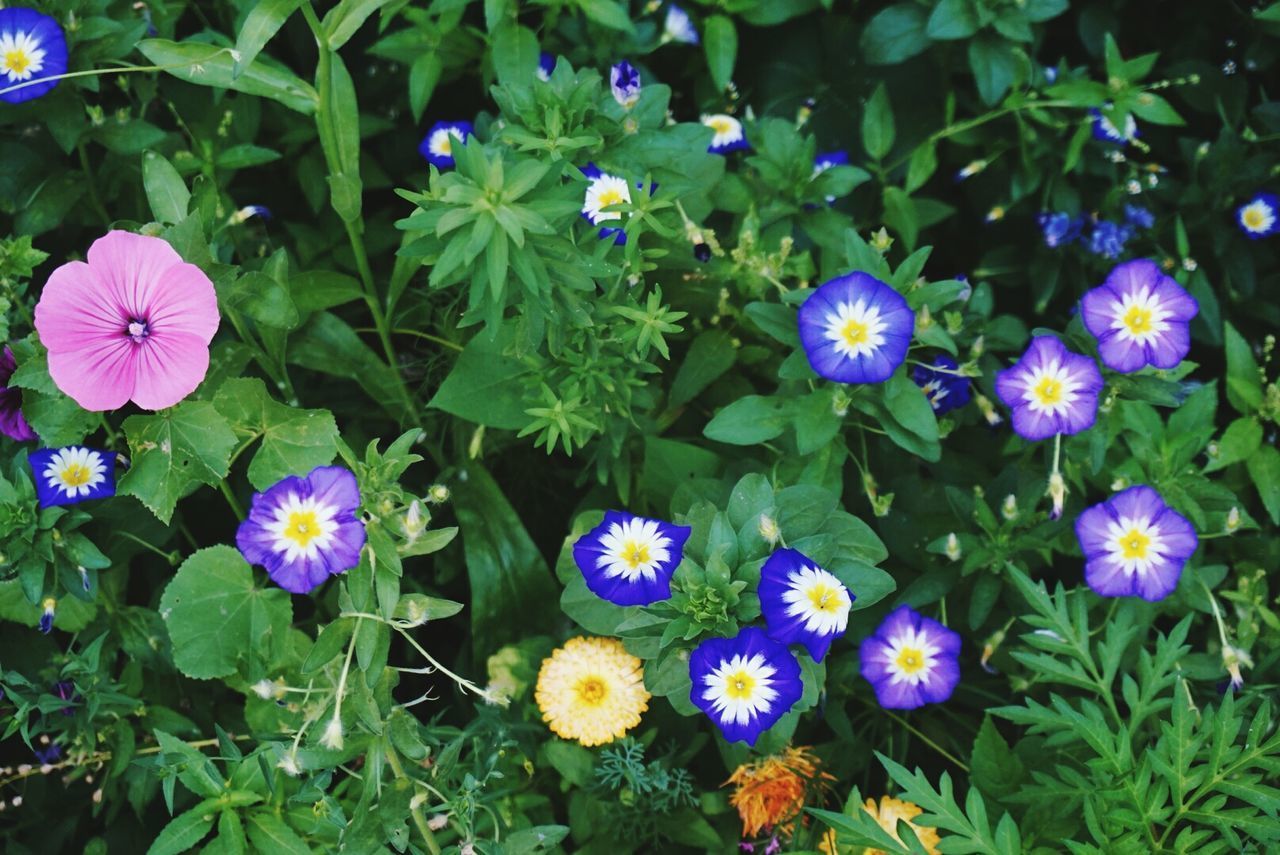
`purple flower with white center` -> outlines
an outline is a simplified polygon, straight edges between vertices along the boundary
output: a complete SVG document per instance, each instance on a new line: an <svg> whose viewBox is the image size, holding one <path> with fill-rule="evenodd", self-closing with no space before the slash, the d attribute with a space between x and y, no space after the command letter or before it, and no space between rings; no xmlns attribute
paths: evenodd
<svg viewBox="0 0 1280 855"><path fill-rule="evenodd" d="M945 354L940 354L933 359L932 367L918 365L913 369L912 379L922 389L935 413L941 415L966 405L971 400L970 379L957 373L958 365L954 359Z"/></svg>
<svg viewBox="0 0 1280 855"><path fill-rule="evenodd" d="M1074 217L1064 212L1043 212L1037 215L1037 222L1042 232L1045 245L1050 248L1057 248L1073 242L1080 234L1082 223L1080 217Z"/></svg>
<svg viewBox="0 0 1280 855"><path fill-rule="evenodd" d="M68 446L61 448L49 448L33 451L28 456L40 506L68 505L114 495L116 490L114 467L117 455L113 452L93 449L82 446Z"/></svg>
<svg viewBox="0 0 1280 855"><path fill-rule="evenodd" d="M67 70L68 51L63 30L54 18L31 9L23 8L0 8L0 90L21 87L0 94L0 101L20 103L46 95L59 81L47 79L64 74Z"/></svg>
<svg viewBox="0 0 1280 855"><path fill-rule="evenodd" d="M849 614L854 597L837 577L797 550L784 547L774 552L762 567L758 591L762 613L767 625L769 637L784 644L801 643L815 661L822 661L833 641L845 633Z"/></svg>
<svg viewBox="0 0 1280 855"><path fill-rule="evenodd" d="M1081 314L1085 327L1098 339L1100 360L1110 369L1129 374L1149 365L1162 369L1176 368L1190 350L1189 323L1198 311L1198 302L1152 260L1140 259L1116 265L1103 284L1085 293L1081 303Z"/></svg>
<svg viewBox="0 0 1280 855"><path fill-rule="evenodd" d="M1135 230L1146 230L1152 228L1155 223L1155 218L1151 211L1144 207L1127 203L1124 207L1124 219L1126 225Z"/></svg>
<svg viewBox="0 0 1280 855"><path fill-rule="evenodd" d="M813 176L815 177L835 166L844 166L849 165L850 161L848 152L844 150L837 150L823 153L821 153L815 156L813 172Z"/></svg>
<svg viewBox="0 0 1280 855"><path fill-rule="evenodd" d="M1132 237L1132 230L1127 226L1109 221L1104 220L1096 222L1086 240L1086 248L1092 253L1108 259L1113 259L1118 257L1124 252L1126 242Z"/></svg>
<svg viewBox="0 0 1280 855"><path fill-rule="evenodd" d="M6 345L0 353L0 433L18 442L33 440L38 438L27 422L21 411L22 397L21 389L7 386L17 366L11 349Z"/></svg>
<svg viewBox="0 0 1280 855"><path fill-rule="evenodd" d="M343 573L358 565L366 539L364 523L359 516L361 498L356 478L350 470L335 466L316 467L306 477L288 476L263 492L254 494L248 516L239 526L236 536L237 546L247 561L264 567L273 581L292 593L309 593L330 576Z"/></svg>
<svg viewBox="0 0 1280 855"><path fill-rule="evenodd" d="M739 120L727 114L712 114L702 116L701 123L714 131L713 136L707 152L723 155L733 151L749 149L750 145L746 138L744 128Z"/></svg>
<svg viewBox="0 0 1280 855"><path fill-rule="evenodd" d="M708 715L728 741L741 741L753 746L759 737L789 711L801 697L803 690L799 663L785 645L770 638L759 628L745 627L733 638L708 638L692 651L689 661L691 683L690 698L692 703Z"/></svg>
<svg viewBox="0 0 1280 855"><path fill-rule="evenodd" d="M1089 429L1095 422L1099 394L1104 385L1101 374L1092 358L1071 352L1054 336L1036 336L1016 365L997 373L995 384L996 390L1001 400L1012 409L1012 427L1018 435L1030 441L1044 440L1060 433L1070 435Z"/></svg>
<svg viewBox="0 0 1280 855"><path fill-rule="evenodd" d="M1124 122L1124 129L1123 134L1114 122L1098 108L1094 108L1089 111L1093 119L1092 126L1092 133L1095 139L1105 142L1122 144L1132 141L1140 135L1137 129L1136 122L1132 114L1126 114Z"/></svg>
<svg viewBox="0 0 1280 855"><path fill-rule="evenodd" d="M904 298L888 285L865 273L855 272L827 281L807 298L798 313L799 335L808 360L816 373L827 379L845 383L878 383L887 380L904 360L914 331L915 316Z"/></svg>
<svg viewBox="0 0 1280 855"><path fill-rule="evenodd" d="M663 32L661 42L675 42L693 45L700 44L700 37L688 14L679 6L672 4L668 9L664 21Z"/></svg>
<svg viewBox="0 0 1280 855"><path fill-rule="evenodd" d="M1269 193L1259 192L1237 210L1237 220L1242 231L1252 240L1277 233L1280 229L1280 199Z"/></svg>
<svg viewBox="0 0 1280 855"><path fill-rule="evenodd" d="M611 90L614 98L620 105L629 110L637 103L640 97L642 87L639 72L626 60L612 66L610 76Z"/></svg>
<svg viewBox="0 0 1280 855"><path fill-rule="evenodd" d="M588 163L581 171L590 180L585 193L581 215L593 225L600 225L607 222L621 223L622 213L603 210L615 205L631 203L630 185L624 178L603 172L593 163ZM616 245L626 244L626 235L622 228L606 226L600 229L599 236L602 239L613 237ZM651 185L650 194L656 190L656 185Z"/></svg>
<svg viewBox="0 0 1280 855"><path fill-rule="evenodd" d="M535 72L536 77L543 82L549 82L556 63L554 58L550 53L544 52L540 52L538 67Z"/></svg>
<svg viewBox="0 0 1280 855"><path fill-rule="evenodd" d="M949 699L960 679L958 660L961 644L960 636L938 622L923 616L904 604L889 614L872 635L862 642L859 652L861 675L872 684L879 704L886 709L914 709L929 703L939 703Z"/></svg>
<svg viewBox="0 0 1280 855"><path fill-rule="evenodd" d="M683 548L691 533L691 528L618 511L608 511L600 524L577 540L573 547L574 561L582 573L587 586L596 596L620 606L646 605L671 598L671 577L683 559Z"/></svg>
<svg viewBox="0 0 1280 855"><path fill-rule="evenodd" d="M452 168L455 164L453 147L466 141L475 132L471 122L441 122L435 124L420 143L418 151L429 163L439 169Z"/></svg>
<svg viewBox="0 0 1280 855"><path fill-rule="evenodd" d="M1166 505L1157 491L1150 487L1141 485L1128 488L1102 503L1089 508L1078 517L1075 525L1077 537L1086 560L1085 579L1090 588L1101 596L1137 596L1149 601L1161 600L1175 590L1184 565L1197 548L1198 540L1195 530L1188 520Z"/></svg>

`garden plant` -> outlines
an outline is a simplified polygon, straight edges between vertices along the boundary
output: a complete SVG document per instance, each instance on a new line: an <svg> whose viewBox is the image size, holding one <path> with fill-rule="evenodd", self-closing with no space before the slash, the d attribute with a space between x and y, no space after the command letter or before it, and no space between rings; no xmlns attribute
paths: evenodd
<svg viewBox="0 0 1280 855"><path fill-rule="evenodd" d="M589 853L1268 853L1280 851L1280 355L1280 3L1040 0L0 0L0 851L25 853Z"/></svg>

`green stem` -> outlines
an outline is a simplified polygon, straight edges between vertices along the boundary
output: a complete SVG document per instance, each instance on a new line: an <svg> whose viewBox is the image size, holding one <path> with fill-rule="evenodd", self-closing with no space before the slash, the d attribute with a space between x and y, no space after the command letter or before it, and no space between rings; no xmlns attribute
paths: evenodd
<svg viewBox="0 0 1280 855"><path fill-rule="evenodd" d="M110 74L145 73L183 68L189 68L200 63L194 62L180 63L165 65L136 66L128 65L117 68L93 69L36 78L0 89L0 95L2 95L41 83L84 77L100 76ZM202 60L206 61L222 53L229 53L231 48L224 48Z"/></svg>
<svg viewBox="0 0 1280 855"><path fill-rule="evenodd" d="M133 541L159 556L172 566L176 564L173 554L165 552L153 544L125 530L118 530L116 533L123 537Z"/></svg>
<svg viewBox="0 0 1280 855"><path fill-rule="evenodd" d="M969 766L949 752L924 733L912 725L903 717L889 710L883 709L877 705L872 704L864 699L858 698L862 703L879 713L886 715L899 724L949 761L966 773L970 771Z"/></svg>
<svg viewBox="0 0 1280 855"><path fill-rule="evenodd" d="M244 513L229 486L225 478L218 482L219 488L233 512L239 521L243 521L245 517Z"/></svg>
<svg viewBox="0 0 1280 855"><path fill-rule="evenodd" d="M422 837L429 851L435 855L439 855L442 851L419 807L411 801L410 806L410 813L415 826ZM395 777L402 780L414 780L405 771L394 748L389 747L385 755Z"/></svg>
<svg viewBox="0 0 1280 855"><path fill-rule="evenodd" d="M104 205L98 192L91 165L87 153L86 146L82 140L77 145L79 159L85 178L91 203L96 212L102 220L104 226L110 226L112 219Z"/></svg>
<svg viewBox="0 0 1280 855"><path fill-rule="evenodd" d="M441 345L442 346L460 352L464 349L463 346L456 343L435 335L415 330L404 328L392 327L389 332L399 335L407 335L412 336ZM364 333L377 332L376 328L370 327L356 328L356 332Z"/></svg>

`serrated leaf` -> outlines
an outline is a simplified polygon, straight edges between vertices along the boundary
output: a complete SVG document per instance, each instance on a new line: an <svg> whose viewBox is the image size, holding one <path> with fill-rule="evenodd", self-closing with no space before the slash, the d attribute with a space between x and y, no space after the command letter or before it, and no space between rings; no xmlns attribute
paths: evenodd
<svg viewBox="0 0 1280 855"><path fill-rule="evenodd" d="M135 496L163 522L169 521L178 500L199 484L214 485L227 475L230 454L236 443L236 436L221 414L209 402L188 400L173 408L151 415L134 415L125 420L123 426L132 456L130 470L119 479L118 494Z"/></svg>
<svg viewBox="0 0 1280 855"><path fill-rule="evenodd" d="M287 475L306 475L313 468L330 464L337 451L338 428L332 414L327 410L297 408L272 400L262 380L255 378L235 378L224 383L214 398L214 406L238 433L261 437L261 443L248 467L247 475L255 489L264 490Z"/></svg>

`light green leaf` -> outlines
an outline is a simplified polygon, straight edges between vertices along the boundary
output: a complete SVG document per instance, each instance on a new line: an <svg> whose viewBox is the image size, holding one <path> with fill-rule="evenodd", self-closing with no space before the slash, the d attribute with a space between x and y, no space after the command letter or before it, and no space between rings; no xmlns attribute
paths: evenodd
<svg viewBox="0 0 1280 855"><path fill-rule="evenodd" d="M247 475L255 489L264 490L284 477L291 475L304 475L317 466L325 466L333 460L337 450L338 428L331 412L321 409L303 409L286 405L272 399L262 381L256 378L235 378L224 383L214 398L214 406L238 433L261 437L261 444L249 465Z"/></svg>
<svg viewBox="0 0 1280 855"><path fill-rule="evenodd" d="M1280 525L1280 452L1274 446L1262 445L1248 458L1247 469L1260 495L1273 523Z"/></svg>
<svg viewBox="0 0 1280 855"><path fill-rule="evenodd" d="M433 50L419 56L410 67L409 76L409 101L415 122L420 121L425 108L429 102L440 79L443 68L439 55Z"/></svg>
<svg viewBox="0 0 1280 855"><path fill-rule="evenodd" d="M1263 402L1263 394L1259 368L1249 344L1229 322L1224 325L1225 339L1225 352L1227 367L1227 381L1226 388L1228 400L1237 411L1245 415L1251 415L1259 409Z"/></svg>
<svg viewBox="0 0 1280 855"><path fill-rule="evenodd" d="M980 96L986 105L994 105L1003 97L1013 83L1017 75L1018 63L1012 46L1002 38L989 34L982 34L969 43L968 52L970 68L974 75Z"/></svg>
<svg viewBox="0 0 1280 855"><path fill-rule="evenodd" d="M202 802L195 807L175 817L162 829L147 851L147 855L178 855L191 849L208 834L218 813L215 804Z"/></svg>
<svg viewBox="0 0 1280 855"><path fill-rule="evenodd" d="M951 40L968 38L978 31L979 25L974 7L973 0L942 0L934 9L927 23L927 33L930 38L936 40Z"/></svg>
<svg viewBox="0 0 1280 855"><path fill-rule="evenodd" d="M132 457L132 467L119 480L118 494L135 496L163 522L168 523L178 500L199 484L215 485L227 475L229 457L237 439L226 421L208 401L188 400L173 408L151 415L133 415L123 422Z"/></svg>
<svg viewBox="0 0 1280 855"><path fill-rule="evenodd" d="M220 545L197 551L183 563L161 597L160 610L172 640L174 663L182 673L194 679L224 678L235 672L239 662L271 658L269 651L278 649L284 642L292 621L292 608L289 594L280 588L255 586L254 572L234 547Z"/></svg>
<svg viewBox="0 0 1280 855"><path fill-rule="evenodd" d="M251 65L263 48L279 30L290 16L301 4L304 0L259 0L246 17L237 36L236 51L239 55L234 64L232 71L233 77L239 77L247 67Z"/></svg>
<svg viewBox="0 0 1280 855"><path fill-rule="evenodd" d="M773 439L782 434L789 422L787 407L784 399L754 395L748 395L719 410L704 429L704 435L709 439L734 445L755 445Z"/></svg>
<svg viewBox="0 0 1280 855"><path fill-rule="evenodd" d="M233 90L272 99L300 113L310 114L316 111L319 96L310 85L283 68L267 62L261 57L249 65L237 76L233 76L234 64L230 49L199 42L175 42L164 39L147 39L138 43L138 49L154 64L165 67L169 74L195 84Z"/></svg>
<svg viewBox="0 0 1280 855"><path fill-rule="evenodd" d="M693 400L700 392L731 368L737 355L731 335L721 330L708 330L698 335L694 340L672 383L669 404L674 408Z"/></svg>
<svg viewBox="0 0 1280 855"><path fill-rule="evenodd" d="M900 3L881 11L872 18L862 35L861 44L864 60L871 65L891 65L900 63L921 53L929 47L930 41L926 31L927 20L925 11L913 3Z"/></svg>
<svg viewBox="0 0 1280 855"><path fill-rule="evenodd" d="M710 73L713 81L718 89L722 91L731 83L738 47L738 36L731 19L723 15L712 15L705 20L704 27L703 40Z"/></svg>
<svg viewBox="0 0 1280 855"><path fill-rule="evenodd" d="M509 430L520 430L530 422L523 405L524 384L520 378L527 373L527 368L517 359L502 353L501 337L498 342L490 341L487 335L478 335L470 341L445 379L427 405L474 423Z"/></svg>
<svg viewBox="0 0 1280 855"><path fill-rule="evenodd" d="M275 813L259 810L248 815L248 836L256 851L264 853L270 852L274 855L311 855L312 849Z"/></svg>
<svg viewBox="0 0 1280 855"><path fill-rule="evenodd" d="M896 134L892 108L884 85L880 83L867 103L862 119L861 130L863 145L870 156L877 160L883 159L892 149Z"/></svg>
<svg viewBox="0 0 1280 855"><path fill-rule="evenodd" d="M167 224L176 224L186 217L191 194L178 172L164 156L154 151L146 151L143 156L143 182L148 201L156 221Z"/></svg>
<svg viewBox="0 0 1280 855"><path fill-rule="evenodd" d="M392 1L390 0L343 0L327 14L321 23L322 28L327 36L327 44L330 51L337 51L352 37L372 14Z"/></svg>

